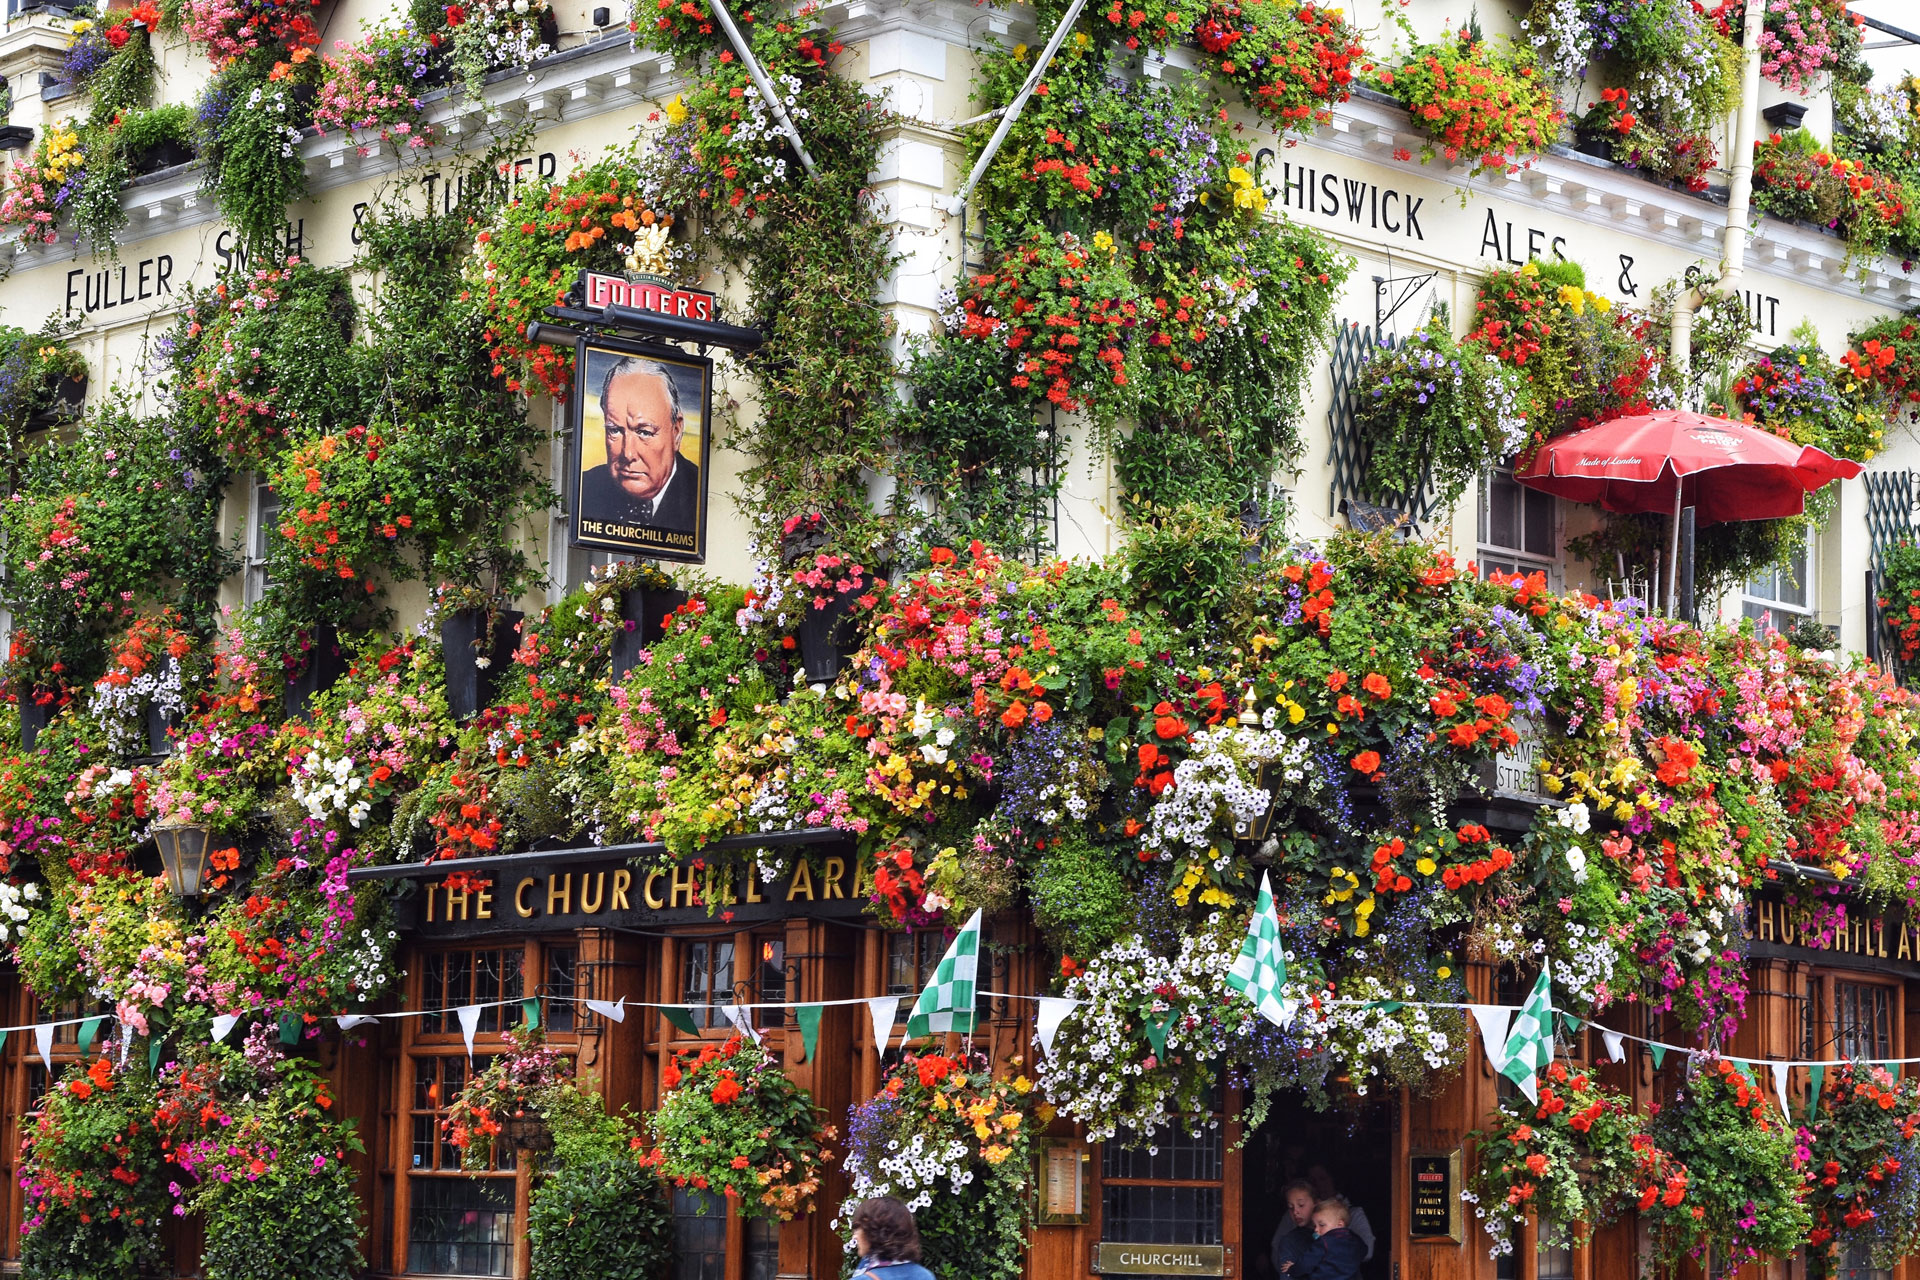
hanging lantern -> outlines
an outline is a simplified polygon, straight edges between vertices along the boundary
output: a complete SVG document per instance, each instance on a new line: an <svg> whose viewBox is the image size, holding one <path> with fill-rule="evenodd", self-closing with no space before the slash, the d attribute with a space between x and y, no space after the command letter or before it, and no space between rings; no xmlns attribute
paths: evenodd
<svg viewBox="0 0 1920 1280"><path fill-rule="evenodd" d="M184 900L201 896L203 892L210 836L208 827L190 826L156 826L152 833L158 847L169 889L176 898Z"/></svg>

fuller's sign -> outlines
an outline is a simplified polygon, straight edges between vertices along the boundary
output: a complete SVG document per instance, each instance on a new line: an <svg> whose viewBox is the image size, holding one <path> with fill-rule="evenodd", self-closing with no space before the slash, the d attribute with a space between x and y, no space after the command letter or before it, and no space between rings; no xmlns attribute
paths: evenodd
<svg viewBox="0 0 1920 1280"><path fill-rule="evenodd" d="M623 860L542 864L532 859L510 869L464 873L449 865L449 875L422 883L415 917L408 923L422 935L452 937L590 927L636 927L660 923L750 922L800 916L859 918L873 888L850 851L796 856L788 870L768 883L752 861L637 868Z"/></svg>
<svg viewBox="0 0 1920 1280"><path fill-rule="evenodd" d="M662 315L701 322L712 322L716 317L716 296L710 293L678 287L667 281L651 277L630 278L592 271L583 273L582 289L586 306L593 309L620 306L656 312Z"/></svg>

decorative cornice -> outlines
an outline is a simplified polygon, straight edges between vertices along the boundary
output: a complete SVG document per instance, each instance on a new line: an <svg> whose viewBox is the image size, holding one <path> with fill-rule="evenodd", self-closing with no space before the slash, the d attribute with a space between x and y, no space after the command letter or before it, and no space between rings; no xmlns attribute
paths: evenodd
<svg viewBox="0 0 1920 1280"><path fill-rule="evenodd" d="M1395 154L1417 153L1425 142L1396 101L1363 89L1312 136L1311 146L1409 173L1463 192L1483 191L1530 204L1612 232L1661 243L1708 260L1718 258L1725 224L1725 206L1706 196L1652 183L1603 160L1555 147L1529 168L1508 177L1467 181L1467 170L1395 159ZM395 174L403 168L458 154L461 143L502 126L584 121L667 96L689 83L669 56L633 49L623 31L563 52L524 72L502 71L490 77L483 102L455 90L440 90L427 101L427 123L450 142L402 158L385 144L370 145L367 154L346 134L312 135L301 145L310 191L318 193ZM1816 229L1763 217L1750 248L1749 270L1831 292L1852 293L1889 308L1906 308L1920 298L1920 285L1884 256L1849 277L1842 240ZM911 36L962 48L1030 35L1031 17L959 0L829 0L820 12L849 46L891 36ZM140 178L126 191L127 243L205 223L217 217L217 203L203 189L197 164ZM11 254L15 271L73 258L72 242L56 246L0 244L0 264ZM937 145L954 146L956 121L914 115L902 123L906 133ZM1150 79L1199 73L1200 62L1183 48L1144 62Z"/></svg>

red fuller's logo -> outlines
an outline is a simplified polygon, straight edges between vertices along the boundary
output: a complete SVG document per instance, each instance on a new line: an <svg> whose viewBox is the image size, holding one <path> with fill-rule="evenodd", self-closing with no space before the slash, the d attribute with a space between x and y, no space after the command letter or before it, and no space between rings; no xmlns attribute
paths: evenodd
<svg viewBox="0 0 1920 1280"><path fill-rule="evenodd" d="M715 320L715 295L701 291L676 288L671 283L653 279L633 279L597 272L587 272L585 278L585 302L590 309L602 309L612 304L650 311L668 316L704 322Z"/></svg>

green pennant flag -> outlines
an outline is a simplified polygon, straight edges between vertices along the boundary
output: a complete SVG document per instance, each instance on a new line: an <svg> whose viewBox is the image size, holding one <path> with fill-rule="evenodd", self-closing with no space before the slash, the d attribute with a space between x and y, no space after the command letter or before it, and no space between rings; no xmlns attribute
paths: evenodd
<svg viewBox="0 0 1920 1280"><path fill-rule="evenodd" d="M158 1037L151 1037L149 1043L148 1057L149 1071L150 1075L157 1073L162 1050L162 1040Z"/></svg>
<svg viewBox="0 0 1920 1280"><path fill-rule="evenodd" d="M80 1025L77 1034L77 1047L79 1055L84 1057L89 1053L103 1020L102 1016L85 1019Z"/></svg>
<svg viewBox="0 0 1920 1280"><path fill-rule="evenodd" d="M284 1046L293 1046L298 1044L303 1030L303 1019L299 1013L284 1012L279 1016L278 1025L280 1042Z"/></svg>
<svg viewBox="0 0 1920 1280"><path fill-rule="evenodd" d="M1825 1065L1814 1065L1809 1068L1809 1088L1807 1104L1807 1114L1810 1121L1817 1111L1826 1072Z"/></svg>
<svg viewBox="0 0 1920 1280"><path fill-rule="evenodd" d="M525 1029L529 1031L536 1030L540 1027L540 1011L537 999L528 998L521 1001Z"/></svg>
<svg viewBox="0 0 1920 1280"><path fill-rule="evenodd" d="M1753 1064L1749 1061L1737 1059L1729 1059L1731 1063L1739 1074L1752 1086L1757 1089L1758 1085Z"/></svg>
<svg viewBox="0 0 1920 1280"><path fill-rule="evenodd" d="M952 1032L972 1034L976 1015L974 1010L982 911L977 910L958 934L937 966L931 979L916 1001L908 1018L907 1033L909 1038Z"/></svg>
<svg viewBox="0 0 1920 1280"><path fill-rule="evenodd" d="M1649 1049L1655 1071L1661 1069L1668 1048L1661 1044L1650 1044Z"/></svg>
<svg viewBox="0 0 1920 1280"><path fill-rule="evenodd" d="M1365 1007L1369 1010L1378 1011L1389 1014L1396 1012L1404 1007L1404 1002L1389 1000L1369 1001Z"/></svg>
<svg viewBox="0 0 1920 1280"><path fill-rule="evenodd" d="M1557 1015L1561 1026L1568 1036L1577 1035L1584 1025L1579 1018L1564 1013Z"/></svg>
<svg viewBox="0 0 1920 1280"><path fill-rule="evenodd" d="M1515 1016L1505 1044L1500 1074L1512 1081L1531 1102L1538 1102L1538 1076L1544 1072L1554 1058L1554 1012L1551 1005L1551 985L1548 965L1543 962L1542 971L1523 1005Z"/></svg>
<svg viewBox="0 0 1920 1280"><path fill-rule="evenodd" d="M661 1016L670 1024L684 1034L697 1035L699 1030L694 1021L689 1008L685 1006L662 1006L660 1010Z"/></svg>
<svg viewBox="0 0 1920 1280"><path fill-rule="evenodd" d="M1144 1031L1156 1057L1164 1056L1167 1037L1172 1022L1176 1015L1174 1011L1170 1010L1158 1015L1148 1015L1144 1020Z"/></svg>
<svg viewBox="0 0 1920 1280"><path fill-rule="evenodd" d="M802 1034L802 1054L801 1061L806 1062L813 1060L817 1043L824 1007L820 1004L802 1004L795 1008L795 1018Z"/></svg>
<svg viewBox="0 0 1920 1280"><path fill-rule="evenodd" d="M1283 1029L1290 1024L1297 1009L1297 1002L1284 996L1288 975L1268 873L1264 871L1254 913L1241 949L1225 980L1228 987L1246 996L1262 1016Z"/></svg>

